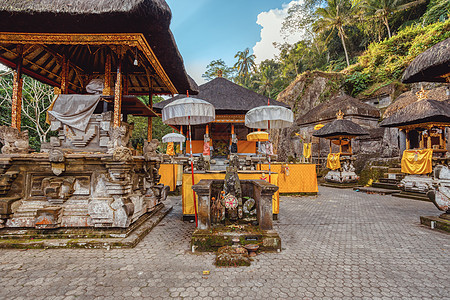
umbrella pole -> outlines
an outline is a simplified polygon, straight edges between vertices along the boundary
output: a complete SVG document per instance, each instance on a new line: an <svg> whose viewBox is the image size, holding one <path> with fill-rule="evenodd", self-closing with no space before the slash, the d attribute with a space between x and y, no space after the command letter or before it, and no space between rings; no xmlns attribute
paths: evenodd
<svg viewBox="0 0 450 300"><path fill-rule="evenodd" d="M191 170L192 178L192 187L194 184L194 170L193 161L192 142L191 133L190 116L188 116L189 135L190 149ZM194 190L193 192L194 210L195 214L195 218L196 228L198 227L198 218L197 209L196 196Z"/></svg>
<svg viewBox="0 0 450 300"><path fill-rule="evenodd" d="M268 157L269 167L269 183L271 183L271 155L269 152L269 159ZM270 119L268 122L268 130L270 136ZM269 138L269 143L271 143L270 140ZM269 148L270 150L270 147Z"/></svg>

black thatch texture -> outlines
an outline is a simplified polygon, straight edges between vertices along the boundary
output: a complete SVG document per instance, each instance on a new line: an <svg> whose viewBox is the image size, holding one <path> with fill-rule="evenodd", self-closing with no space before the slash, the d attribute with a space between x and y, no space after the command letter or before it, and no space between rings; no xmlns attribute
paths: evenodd
<svg viewBox="0 0 450 300"><path fill-rule="evenodd" d="M303 125L311 123L324 121L327 120L331 120L336 118L336 113L340 110L347 116L362 116L377 119L380 117L380 111L376 108L368 104L364 103L357 99L347 95L343 95L330 100L317 106L303 115L299 117L296 121L297 125Z"/></svg>
<svg viewBox="0 0 450 300"><path fill-rule="evenodd" d="M432 122L441 122L450 123L450 100L440 101L429 99L417 101L397 111L389 117L381 122L379 126L386 127L399 127L403 126L427 123Z"/></svg>
<svg viewBox="0 0 450 300"><path fill-rule="evenodd" d="M318 130L313 132L313 136L317 137L328 138L343 136L354 136L354 137L358 136L369 135L370 134L359 125L349 120L341 119L337 119L332 122L328 123Z"/></svg>
<svg viewBox="0 0 450 300"><path fill-rule="evenodd" d="M267 97L256 93L250 90L236 84L222 77L218 77L204 84L199 86L199 93L194 97L196 98L204 100L214 105L217 114L244 114L249 110L256 107L267 105L268 101ZM178 99L186 97L187 96L181 94L159 103L155 103L153 107L156 112L161 112L164 106ZM288 107L286 104L270 99L270 104Z"/></svg>
<svg viewBox="0 0 450 300"><path fill-rule="evenodd" d="M399 110L404 108L409 105L417 101L418 99L417 95L412 90L407 92L403 93L396 98L394 102L390 104L383 114L383 120L389 117ZM446 86L442 86L440 87L434 88L427 91L427 98L439 101L444 101L450 99L447 95Z"/></svg>
<svg viewBox="0 0 450 300"><path fill-rule="evenodd" d="M428 49L416 57L406 69L403 75L402 80L403 83L409 83L426 81L429 82L446 82L445 78L441 77L443 75L450 74L450 37Z"/></svg>
<svg viewBox="0 0 450 300"><path fill-rule="evenodd" d="M71 0L1 0L0 5L0 32L48 33L142 33L145 37L162 66L177 90L181 92L188 90L194 94L198 93L184 69L183 60L177 48L173 35L169 28L171 17L170 9L164 0ZM95 48L54 46L51 51L66 51L66 55L75 63L77 58L81 58L81 67L88 71L99 72L96 68L103 60L104 54L100 51L95 58L92 57L95 52ZM56 82L52 75L42 71L38 73L50 81ZM137 86L142 87L149 83L135 82ZM143 81L139 77L133 81ZM91 62L86 58L91 55Z"/></svg>

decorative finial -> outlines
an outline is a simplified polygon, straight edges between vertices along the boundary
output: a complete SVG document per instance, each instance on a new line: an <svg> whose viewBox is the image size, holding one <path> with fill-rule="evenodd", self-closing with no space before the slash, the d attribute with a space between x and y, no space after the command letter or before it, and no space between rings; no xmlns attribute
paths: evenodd
<svg viewBox="0 0 450 300"><path fill-rule="evenodd" d="M426 100L428 95L429 91L424 90L423 85L421 89L421 90L417 92L416 91L416 95L418 99L417 101L419 101Z"/></svg>
<svg viewBox="0 0 450 300"><path fill-rule="evenodd" d="M337 114L336 112L337 119L339 120L343 120L344 118L344 114L340 109Z"/></svg>
<svg viewBox="0 0 450 300"><path fill-rule="evenodd" d="M217 72L217 77L218 77L222 78L223 72L220 68Z"/></svg>

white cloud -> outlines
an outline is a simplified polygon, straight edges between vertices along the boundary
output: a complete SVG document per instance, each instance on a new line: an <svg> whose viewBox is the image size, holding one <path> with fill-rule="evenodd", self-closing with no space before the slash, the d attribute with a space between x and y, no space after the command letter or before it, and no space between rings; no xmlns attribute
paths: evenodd
<svg viewBox="0 0 450 300"><path fill-rule="evenodd" d="M293 44L299 41L301 37L301 33L297 32L286 36L281 33L282 25L290 7L303 1L304 0L296 0L287 4L283 4L281 9L272 9L266 12L263 12L258 15L256 23L262 27L261 32L261 40L254 45L253 52L256 57L255 62L258 64L267 59L272 59L281 52L274 47L273 43L286 43Z"/></svg>

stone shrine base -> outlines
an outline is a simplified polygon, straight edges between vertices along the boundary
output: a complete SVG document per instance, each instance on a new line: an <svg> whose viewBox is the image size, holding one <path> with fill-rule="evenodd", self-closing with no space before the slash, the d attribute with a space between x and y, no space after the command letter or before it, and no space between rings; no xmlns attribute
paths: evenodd
<svg viewBox="0 0 450 300"><path fill-rule="evenodd" d="M281 251L281 239L277 232L273 230L261 230L255 226L238 226L231 228L228 226L220 226L210 230L195 230L191 238L191 246L192 252L209 252L216 251L221 247L226 246L230 246L233 244L232 239L237 237L240 241L239 245L244 246L248 244L255 244L259 245L259 251L272 252L277 252Z"/></svg>
<svg viewBox="0 0 450 300"><path fill-rule="evenodd" d="M436 229L441 231L448 232L450 233L450 219L444 218L439 217L441 216L420 216L420 220L421 224L428 227L432 229Z"/></svg>
<svg viewBox="0 0 450 300"><path fill-rule="evenodd" d="M172 210L172 206L166 206L161 203L152 212L144 214L135 222L127 228L62 228L50 230L42 230L26 228L4 228L0 230L0 248L36 249L55 248L75 248L98 249L127 248L133 248Z"/></svg>

